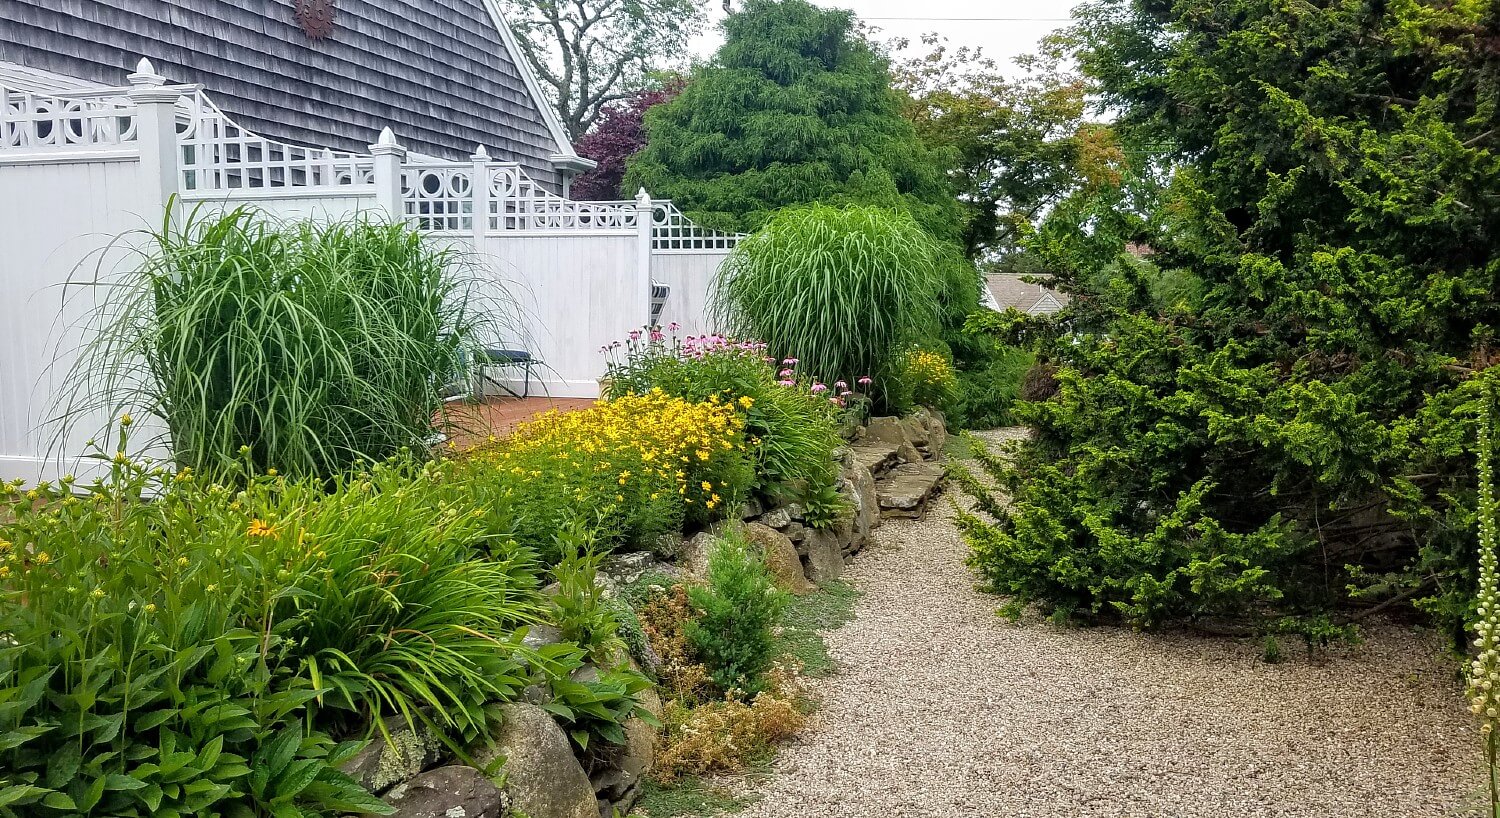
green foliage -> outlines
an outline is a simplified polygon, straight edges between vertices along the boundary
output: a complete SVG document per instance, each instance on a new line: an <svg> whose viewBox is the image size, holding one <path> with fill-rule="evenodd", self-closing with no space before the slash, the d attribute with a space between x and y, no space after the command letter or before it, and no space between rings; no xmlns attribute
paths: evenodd
<svg viewBox="0 0 1500 818"><path fill-rule="evenodd" d="M874 204L906 211L936 237L956 240L961 216L943 173L943 158L927 150L901 112L885 59L854 32L853 16L849 11L821 9L803 0L750 0L724 21L725 42L711 62L694 71L684 92L672 101L647 113L648 145L630 161L625 188L645 187L652 195L670 199L699 223L727 230L758 230L781 207L819 201Z"/></svg>
<svg viewBox="0 0 1500 818"><path fill-rule="evenodd" d="M774 365L764 357L766 346L760 342L737 341L718 336L680 340L648 331L628 341L612 355L608 372L610 396L645 394L654 389L691 401L715 400L739 409L756 462L756 489L765 496L796 495L834 486L836 475L831 452L841 444L835 425L837 407L808 385L796 382L795 365L791 365L792 376L782 377Z"/></svg>
<svg viewBox="0 0 1500 818"><path fill-rule="evenodd" d="M804 521L809 526L816 529L832 529L840 518L851 513L851 504L840 492L837 486L832 484L824 484L816 487L811 487L804 492L802 499Z"/></svg>
<svg viewBox="0 0 1500 818"><path fill-rule="evenodd" d="M1015 504L994 526L969 524L979 564L994 584L1069 611L1112 613L1143 624L1181 617L1241 616L1272 629L1283 615L1327 615L1358 584L1372 598L1415 599L1456 634L1473 602L1473 474L1462 444L1473 436L1474 373L1493 365L1492 328L1500 323L1495 255L1485 237L1500 227L1494 61L1477 33L1494 21L1483 4L1335 2L1316 7L1259 0L1175 3L1100 0L1082 7L1080 24L1065 38L1104 104L1121 113L1120 136L1131 160L1119 186L1060 201L1030 246L1077 298L1062 319L1027 321L1019 332L1056 371L1056 395L1012 410L1039 431L1003 474ZM1155 249L1149 265L1125 258L1130 240Z"/></svg>
<svg viewBox="0 0 1500 818"><path fill-rule="evenodd" d="M710 555L708 585L689 587L689 597L699 616L687 624L686 635L697 657L707 668L716 685L724 691L740 691L747 699L765 688L766 675L777 655L776 629L786 605L786 595L778 589L765 565L743 542L728 539Z"/></svg>
<svg viewBox="0 0 1500 818"><path fill-rule="evenodd" d="M848 583L837 582L805 595L791 597L781 620L780 640L782 653L794 659L801 665L803 675L814 678L829 677L837 668L829 653L824 633L840 628L854 619L854 606L860 595L859 591Z"/></svg>
<svg viewBox="0 0 1500 818"><path fill-rule="evenodd" d="M192 212L179 227L169 223L150 237L139 268L115 284L97 316L102 332L75 366L72 416L99 406L165 418L166 436L178 464L206 474L221 474L241 461L240 446L250 445L250 460L259 471L272 467L287 473L331 476L361 461L378 461L407 448L420 451L433 434L433 419L442 405L439 387L460 365L487 320L472 290L466 258L428 243L408 227L364 221L278 223L254 210L240 208L222 215Z"/></svg>
<svg viewBox="0 0 1500 818"><path fill-rule="evenodd" d="M1023 380L1035 363L1035 356L1026 349L1003 345L996 342L990 357L976 369L958 371L958 399L950 420L951 425L977 429L987 429L1013 424L1011 408L1020 396Z"/></svg>
<svg viewBox="0 0 1500 818"><path fill-rule="evenodd" d="M721 269L714 296L720 318L742 334L767 341L772 357L796 359L801 370L826 383L873 377L876 404L889 403L900 368L899 355L906 345L932 335L936 328L940 275L937 245L906 215L870 207L813 205L781 211L757 233L742 241Z"/></svg>
<svg viewBox="0 0 1500 818"><path fill-rule="evenodd" d="M6 485L0 528L0 692L0 815L322 815L390 811L336 769L361 743L336 744L329 736L369 735L389 716L428 724L455 749L486 736L495 716L489 705L514 699L527 684L550 685L579 745L620 739L620 723L638 714L637 694L649 683L637 674L610 669L593 679L578 675L588 655L569 642L533 651L521 647L515 633L546 616L536 560L476 505L453 464L397 460L331 480L233 473L234 489L103 454L110 476L87 487L70 480L24 492ZM592 568L580 558L558 570L578 604L560 605L560 619L598 645L614 628L575 586Z"/></svg>
<svg viewBox="0 0 1500 818"><path fill-rule="evenodd" d="M572 529L559 535L564 542L560 548L563 558L552 569L552 574L558 584L557 592L551 596L552 620L558 627L564 640L578 645L596 659L604 658L620 642L616 635L621 625L615 613L606 603L603 590L596 582L601 555L589 550L591 543L576 523Z"/></svg>
<svg viewBox="0 0 1500 818"><path fill-rule="evenodd" d="M1074 71L1066 70L1055 53L1024 58L1020 80L1013 70L986 56L980 48L950 48L944 40L932 34L922 37L925 53L895 65L897 88L905 94L905 111L928 148L957 158L949 175L964 212L961 244L968 258L990 260L1023 253L1025 243L1051 206L1081 189L1118 183L1122 152L1108 127L1085 122L1087 84Z"/></svg>

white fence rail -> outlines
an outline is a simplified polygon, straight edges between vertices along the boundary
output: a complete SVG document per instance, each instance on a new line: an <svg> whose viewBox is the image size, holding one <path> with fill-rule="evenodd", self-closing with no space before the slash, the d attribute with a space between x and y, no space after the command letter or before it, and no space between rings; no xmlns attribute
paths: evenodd
<svg viewBox="0 0 1500 818"><path fill-rule="evenodd" d="M698 228L669 202L654 202L642 191L635 201L577 202L542 188L514 162L494 161L481 148L465 163L410 157L387 128L366 155L295 145L261 137L237 125L197 86L168 85L144 59L128 87L44 93L0 86L0 292L0 324L23 346L0 358L0 480L53 477L79 467L54 453L80 454L83 440L55 440L54 416L82 336L88 297L64 303L81 271L129 270L130 246L117 238L136 228L158 227L174 196L179 208L230 207L245 203L283 217L341 218L357 212L397 220L473 251L493 273L495 294L519 303L526 337L493 339L504 346L526 345L545 365L540 381L555 396L593 397L604 368L598 349L652 318L653 292L669 291L659 319L706 329L707 290L719 265L741 237Z"/></svg>

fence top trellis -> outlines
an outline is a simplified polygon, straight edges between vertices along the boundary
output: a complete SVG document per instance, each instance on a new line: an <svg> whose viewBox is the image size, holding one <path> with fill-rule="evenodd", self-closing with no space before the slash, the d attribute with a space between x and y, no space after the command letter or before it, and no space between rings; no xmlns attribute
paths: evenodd
<svg viewBox="0 0 1500 818"><path fill-rule="evenodd" d="M176 185L182 197L192 200L317 195L377 196L380 183L375 155L304 146L265 138L239 125L219 108L199 85L161 86L161 90L178 90L177 119L178 163ZM399 163L399 178L389 183L399 189L397 212L420 229L432 232L471 232L477 213L485 233L546 232L626 232L639 230L640 209L634 201L576 201L553 192L533 180L517 162L491 162L481 146L469 163L414 156ZM123 158L134 153L137 140L137 107L127 87L93 88L41 91L0 86L0 160L21 162L21 153L45 161L55 154L75 153L104 158ZM699 227L668 200L651 202L651 247L658 252L728 252L743 236Z"/></svg>

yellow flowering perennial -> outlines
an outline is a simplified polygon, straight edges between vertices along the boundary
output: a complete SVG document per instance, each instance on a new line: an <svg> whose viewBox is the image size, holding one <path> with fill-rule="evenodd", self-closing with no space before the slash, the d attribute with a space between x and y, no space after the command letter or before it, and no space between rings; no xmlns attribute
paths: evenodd
<svg viewBox="0 0 1500 818"><path fill-rule="evenodd" d="M649 535L653 529L678 525L685 516L701 520L722 515L727 498L739 496L748 486L753 474L746 449L743 417L735 404L718 401L695 403L654 390L648 394L622 396L576 412L548 412L520 425L510 437L481 447L471 453L470 461L496 469L495 477L509 482L503 491L523 505L553 504L596 514L618 530L606 533L628 538Z"/></svg>
<svg viewBox="0 0 1500 818"><path fill-rule="evenodd" d="M922 405L940 406L947 402L956 386L956 377L952 366L944 356L935 352L918 349L910 352L907 356L904 369L904 377L915 402Z"/></svg>

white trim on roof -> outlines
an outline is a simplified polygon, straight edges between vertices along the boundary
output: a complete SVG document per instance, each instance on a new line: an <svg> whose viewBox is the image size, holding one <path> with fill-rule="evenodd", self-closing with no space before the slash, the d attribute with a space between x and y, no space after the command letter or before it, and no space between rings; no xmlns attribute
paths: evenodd
<svg viewBox="0 0 1500 818"><path fill-rule="evenodd" d="M103 89L111 87L101 83L0 60L0 84L14 89L46 94L54 94L70 91Z"/></svg>

